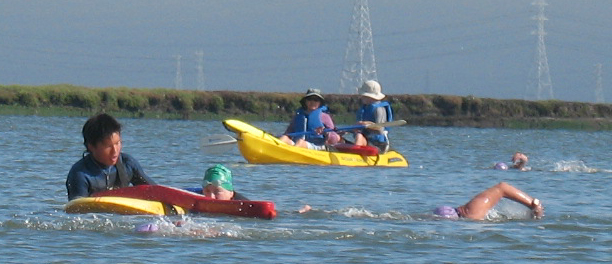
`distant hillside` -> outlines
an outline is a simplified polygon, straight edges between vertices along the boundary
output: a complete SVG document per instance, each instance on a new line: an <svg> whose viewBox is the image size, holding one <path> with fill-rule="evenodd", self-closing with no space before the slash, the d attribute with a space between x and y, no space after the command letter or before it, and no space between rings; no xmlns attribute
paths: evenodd
<svg viewBox="0 0 612 264"><path fill-rule="evenodd" d="M103 111L122 116L141 118L196 119L221 119L229 117L241 118L247 120L288 121L298 107L302 94L294 93L239 92L229 91L198 91L163 89L107 88L92 88L67 85L23 86L19 85L0 85L0 114L70 115L87 116ZM612 105L558 101L554 100L544 101L504 100L466 96L428 95L388 95L387 100L391 102L396 119L406 119L411 125L424 126L459 126L482 127L533 128L557 128L607 130L612 128ZM324 96L336 123L345 124L354 123L354 114L359 106L359 98L355 95L328 94Z"/></svg>

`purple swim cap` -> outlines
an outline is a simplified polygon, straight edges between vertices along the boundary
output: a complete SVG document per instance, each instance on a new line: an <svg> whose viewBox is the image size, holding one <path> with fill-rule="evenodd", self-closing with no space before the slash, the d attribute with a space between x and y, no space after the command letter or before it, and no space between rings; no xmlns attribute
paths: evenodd
<svg viewBox="0 0 612 264"><path fill-rule="evenodd" d="M508 170L508 165L503 162L499 162L495 164L494 169L499 170Z"/></svg>
<svg viewBox="0 0 612 264"><path fill-rule="evenodd" d="M143 224L135 228L135 231L140 232L147 233L151 232L155 232L159 230L159 228L157 224L151 223L146 223L148 224Z"/></svg>
<svg viewBox="0 0 612 264"><path fill-rule="evenodd" d="M454 219L458 219L459 217L458 213L457 213L456 209L450 206L440 206L436 208L435 209L433 212L435 215L443 218Z"/></svg>

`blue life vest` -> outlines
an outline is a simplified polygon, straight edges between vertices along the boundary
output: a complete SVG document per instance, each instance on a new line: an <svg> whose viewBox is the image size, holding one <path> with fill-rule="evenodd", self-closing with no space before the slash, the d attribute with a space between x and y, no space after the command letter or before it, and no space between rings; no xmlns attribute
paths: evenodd
<svg viewBox="0 0 612 264"><path fill-rule="evenodd" d="M328 111L328 108L326 106L322 106L317 109L312 111L308 114L305 113L303 108L300 108L296 113L294 120L294 132L301 132L314 131L320 127L325 127L321 119L321 114ZM305 135L305 138L305 140L314 144L319 145L323 145L325 141L324 135L318 135L313 133ZM304 136L298 136L291 139L295 141Z"/></svg>
<svg viewBox="0 0 612 264"><path fill-rule="evenodd" d="M357 115L357 121L367 121L376 122L375 115L376 117L376 111L378 107L384 107L386 114L386 122L390 122L393 121L393 112L390 104L386 101L379 102L367 105L362 105L362 107L358 110ZM376 133L371 133L366 129L364 129L363 134L367 137L369 141L382 142L388 141L384 134ZM385 127L385 130L388 131L389 129Z"/></svg>

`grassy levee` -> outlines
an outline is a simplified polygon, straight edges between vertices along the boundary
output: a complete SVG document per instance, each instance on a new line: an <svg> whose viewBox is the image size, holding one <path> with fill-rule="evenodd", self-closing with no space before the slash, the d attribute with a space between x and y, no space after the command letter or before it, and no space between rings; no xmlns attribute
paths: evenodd
<svg viewBox="0 0 612 264"><path fill-rule="evenodd" d="M124 87L94 88L62 84L37 86L9 85L0 85L0 115L80 116L90 116L99 112L106 112L121 117L202 120L221 120L227 118L237 118L247 121L277 121L288 122L299 104L302 93L286 93L178 90L159 88L130 88ZM388 95L386 100L390 101L394 110L395 119L406 119L411 125L432 126L503 127L507 128L528 129L536 128L553 129L612 130L612 105L551 100L545 101L505 100L467 96L429 95ZM354 114L359 106L359 98L355 95L326 94L325 98L336 123L341 124L352 124L355 118Z"/></svg>

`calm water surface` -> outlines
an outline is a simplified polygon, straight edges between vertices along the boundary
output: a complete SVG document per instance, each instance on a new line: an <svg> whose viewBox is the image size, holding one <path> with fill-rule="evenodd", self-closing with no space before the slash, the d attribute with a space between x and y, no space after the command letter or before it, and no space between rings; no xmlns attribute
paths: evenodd
<svg viewBox="0 0 612 264"><path fill-rule="evenodd" d="M235 148L221 154L208 154L200 148L200 139L209 134L227 133L219 122L122 119L124 151L138 158L147 173L159 183L177 187L198 187L205 169L218 162L233 169L236 188L252 200L270 200L276 203L278 217L273 221L209 215L196 215L165 217L98 214L70 215L62 211L67 200L64 182L69 168L81 157L83 148L80 132L86 118L0 116L0 263L209 263L217 260L232 263L321 263L413 263L585 263L612 261L612 169L610 153L611 132L596 132L553 130L529 130L401 127L392 130L392 144L412 162L410 168L362 168L247 164ZM431 209L442 204L458 205L466 202L475 194L500 181L507 181L543 201L547 214L543 220L530 220L525 208L511 201L504 201L491 211L487 221L458 221L436 220L431 217ZM507 161L516 150L526 152L530 158L531 172L497 171L490 169L496 161ZM133 228L148 221L160 224L161 230L153 234L136 233ZM285 124L260 122L254 124L274 134L283 131ZM315 208L307 214L295 213L305 203ZM187 224L176 228L171 222L183 219Z"/></svg>

